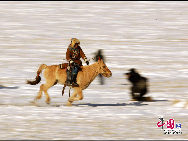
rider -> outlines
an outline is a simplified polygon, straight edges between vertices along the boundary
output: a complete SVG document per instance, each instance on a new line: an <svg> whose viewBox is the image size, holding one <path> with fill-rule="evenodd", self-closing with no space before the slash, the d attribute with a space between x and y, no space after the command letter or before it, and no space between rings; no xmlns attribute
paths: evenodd
<svg viewBox="0 0 188 141"><path fill-rule="evenodd" d="M73 87L77 87L79 86L76 81L77 75L77 74L79 70L82 65L82 61L79 59L82 58L84 60L87 65L89 65L89 60L88 62L87 58L82 50L80 46L80 41L78 39L74 38L72 38L71 41L70 45L68 46L66 54L66 58L69 63L68 67L67 68L67 78L66 85L70 86L72 84Z"/></svg>

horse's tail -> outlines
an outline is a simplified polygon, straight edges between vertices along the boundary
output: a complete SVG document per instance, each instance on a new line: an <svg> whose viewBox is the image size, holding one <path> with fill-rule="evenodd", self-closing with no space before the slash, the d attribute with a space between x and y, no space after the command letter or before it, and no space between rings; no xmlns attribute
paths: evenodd
<svg viewBox="0 0 188 141"><path fill-rule="evenodd" d="M26 83L31 85L35 85L39 83L41 81L41 77L39 76L42 71L42 70L47 68L47 65L46 64L42 64L39 68L37 72L37 75L34 81L27 80L27 82Z"/></svg>

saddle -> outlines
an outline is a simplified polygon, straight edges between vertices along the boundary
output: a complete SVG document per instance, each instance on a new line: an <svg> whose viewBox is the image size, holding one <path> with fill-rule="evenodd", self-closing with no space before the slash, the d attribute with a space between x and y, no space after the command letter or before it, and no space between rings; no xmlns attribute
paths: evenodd
<svg viewBox="0 0 188 141"><path fill-rule="evenodd" d="M63 64L59 64L60 69L66 69L67 68L69 64L67 63L61 63ZM77 66L79 71L82 71L82 67L77 65L75 66Z"/></svg>
<svg viewBox="0 0 188 141"><path fill-rule="evenodd" d="M62 63L64 64L59 64L60 69L66 69L68 67L68 63Z"/></svg>

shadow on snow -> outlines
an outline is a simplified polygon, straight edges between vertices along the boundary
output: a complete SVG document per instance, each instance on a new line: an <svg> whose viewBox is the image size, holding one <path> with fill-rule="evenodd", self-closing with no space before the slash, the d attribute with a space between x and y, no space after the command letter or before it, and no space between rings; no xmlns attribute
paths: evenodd
<svg viewBox="0 0 188 141"><path fill-rule="evenodd" d="M102 106L126 106L131 105L136 106L140 106L149 105L147 104L141 104L144 102L132 102L134 103L125 104L127 103L123 103L109 104L94 104L90 103L80 104L74 104L74 106L89 106L93 107Z"/></svg>
<svg viewBox="0 0 188 141"><path fill-rule="evenodd" d="M0 85L0 89L18 89L19 87L18 86L10 87Z"/></svg>
<svg viewBox="0 0 188 141"><path fill-rule="evenodd" d="M152 101L134 101L130 103L123 103L109 104L94 104L90 103L78 104L73 104L73 106L89 106L93 107L102 106L144 106L149 104L143 103L144 102L157 102L162 101L160 102L169 101L167 100L154 100Z"/></svg>

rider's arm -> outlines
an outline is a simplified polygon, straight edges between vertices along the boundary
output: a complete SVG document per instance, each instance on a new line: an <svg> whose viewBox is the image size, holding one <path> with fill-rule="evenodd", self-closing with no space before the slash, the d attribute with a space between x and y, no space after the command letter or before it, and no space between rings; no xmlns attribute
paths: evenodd
<svg viewBox="0 0 188 141"><path fill-rule="evenodd" d="M80 54L82 58L85 62L88 66L89 64L89 60L88 62L87 58L84 53L82 49L80 47Z"/></svg>

